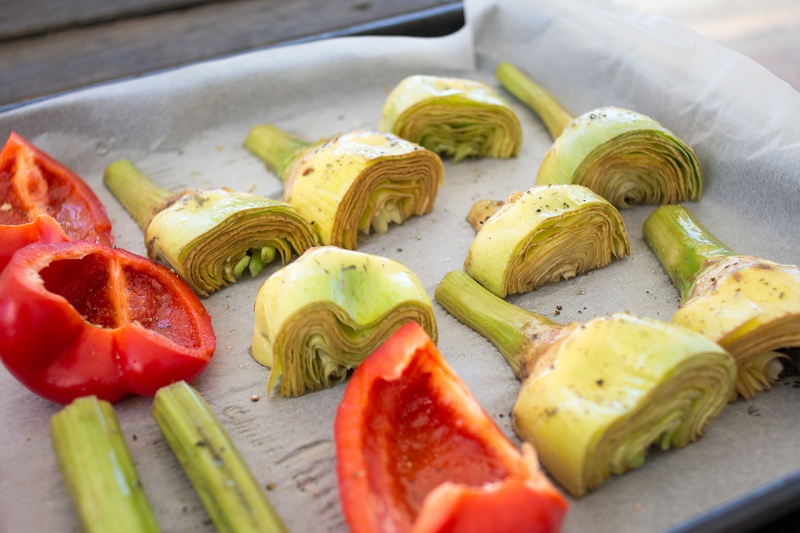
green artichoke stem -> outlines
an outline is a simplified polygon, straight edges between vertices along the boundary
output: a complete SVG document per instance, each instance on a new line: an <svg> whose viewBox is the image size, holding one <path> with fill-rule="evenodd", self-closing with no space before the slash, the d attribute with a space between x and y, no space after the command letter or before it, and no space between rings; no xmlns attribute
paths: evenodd
<svg viewBox="0 0 800 533"><path fill-rule="evenodd" d="M284 173L298 151L315 144L293 136L271 124L256 125L251 129L244 143L245 147L255 155L264 161L268 168L278 176L281 180L285 179Z"/></svg>
<svg viewBox="0 0 800 533"><path fill-rule="evenodd" d="M518 378L523 380L529 362L525 357L535 352L534 348L542 342L537 340L543 333L561 329L563 326L552 321L543 316L520 308L496 296L485 289L464 271L451 271L445 275L435 291L435 298L443 307L460 321L486 338L499 349Z"/></svg>
<svg viewBox="0 0 800 533"><path fill-rule="evenodd" d="M677 205L663 205L655 209L643 224L643 235L646 242L653 252L683 299L690 290L698 272L711 262L715 262L732 255L732 251L712 234L684 207Z"/></svg>
<svg viewBox="0 0 800 533"><path fill-rule="evenodd" d="M152 414L165 438L198 494L217 530L221 532L256 533L287 533L286 527L226 431L201 395L183 380L157 390L152 407Z"/></svg>
<svg viewBox="0 0 800 533"><path fill-rule="evenodd" d="M51 440L66 487L85 531L89 533L140 532L156 532L161 531L149 504L112 404L95 396L85 396L76 399L51 417Z"/></svg>
<svg viewBox="0 0 800 533"><path fill-rule="evenodd" d="M496 67L495 74L502 85L517 98L528 106L538 114L553 139L559 137L568 124L573 120L574 116L548 91L540 86L511 63L503 62Z"/></svg>
<svg viewBox="0 0 800 533"><path fill-rule="evenodd" d="M103 181L105 185L119 201L144 232L147 228L154 216L164 208L177 195L159 186L143 173L128 160L120 160L110 164L104 172Z"/></svg>

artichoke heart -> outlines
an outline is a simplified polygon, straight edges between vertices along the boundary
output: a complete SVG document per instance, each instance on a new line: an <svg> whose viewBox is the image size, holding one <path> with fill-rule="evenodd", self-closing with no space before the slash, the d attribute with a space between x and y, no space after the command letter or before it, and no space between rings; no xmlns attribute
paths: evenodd
<svg viewBox="0 0 800 533"><path fill-rule="evenodd" d="M523 194L516 194L480 225L480 230L471 244L464 265L465 270L475 279L494 294L502 298L508 295L531 291L548 282L556 282L608 264L614 259L630 255L629 239L622 217L613 205L586 187L575 185L535 186ZM485 209L485 204L480 202L479 212Z"/></svg>
<svg viewBox="0 0 800 533"><path fill-rule="evenodd" d="M762 258L735 254L711 234L688 210L681 206L663 206L656 209L644 223L643 232L646 241L670 276L681 296L680 306L672 318L673 322L702 333L728 350L737 362L736 391L745 398L751 398L756 392L768 388L781 372L783 355L775 350L800 346L800 266L779 264Z"/></svg>
<svg viewBox="0 0 800 533"><path fill-rule="evenodd" d="M709 422L724 408L733 389L735 367L731 356L718 345L688 329L666 323L619 313L582 324L569 324L536 363L521 387L512 413L515 431L536 448L543 465L572 495L579 497L596 488L611 474L620 474L642 465L649 447L655 443L663 449L682 447L700 438Z"/></svg>
<svg viewBox="0 0 800 533"><path fill-rule="evenodd" d="M104 173L103 182L145 233L145 245L151 259L160 259L183 277L196 293L203 297L237 280L246 268L255 277L265 265L279 256L284 264L295 253L299 255L307 249L319 244L318 238L308 222L300 216L297 210L287 203L225 188L196 191L187 189L177 195L159 186L126 159L110 163Z"/></svg>
<svg viewBox="0 0 800 533"><path fill-rule="evenodd" d="M587 186L620 209L635 204L667 204L699 199L703 188L702 170L694 151L673 133L654 119L633 111L614 107L602 107L574 117L548 92L510 63L500 63L495 72L502 85L536 112L542 119L554 140L538 170L537 184L577 184Z"/></svg>
<svg viewBox="0 0 800 533"><path fill-rule="evenodd" d="M651 118L628 110L611 107L603 107L576 117L555 141L545 156L537 175L537 184L575 183L588 187L621 209L634 204L667 204L699 199L702 191L701 169L694 152L671 132Z"/></svg>
<svg viewBox="0 0 800 533"><path fill-rule="evenodd" d="M323 244L354 250L358 245L358 234L386 233L390 223L401 224L411 216L427 214L431 211L443 179L444 167L438 155L392 134L361 130L335 136L320 143L310 144L277 161L268 153L270 142L287 137L286 133L270 125L260 125L252 129L245 146L261 158L285 181L283 200L295 206L302 216L311 221Z"/></svg>
<svg viewBox="0 0 800 533"><path fill-rule="evenodd" d="M737 390L746 398L750 398L758 391L767 388L782 370L779 359L784 356L774 351L781 348L800 346L800 267L793 265L783 265L755 257L731 256L703 270L694 283L683 304L673 316L672 321L704 334L726 348L737 361Z"/></svg>
<svg viewBox="0 0 800 533"><path fill-rule="evenodd" d="M558 482L574 496L579 497L596 488L611 474L619 474L643 464L648 449L656 443L663 449L684 446L700 438L710 421L722 411L734 389L735 363L730 354L709 338L682 326L622 313L596 318L585 323L558 324L545 317L518 307L490 293L464 272L453 271L447 274L436 289L435 299L460 321L485 337L499 349L522 384L512 412L515 431L523 439L534 445L542 463Z"/></svg>
<svg viewBox="0 0 800 533"><path fill-rule="evenodd" d="M260 363L271 368L266 390L271 391L281 376L280 392L284 396L296 396L340 383L346 378L348 371L354 368L403 324L415 320L436 343L438 332L431 302L417 276L401 264L384 257L327 246L310 249L294 262L277 271L261 285L255 300L255 324L252 342L252 356Z"/></svg>
<svg viewBox="0 0 800 533"><path fill-rule="evenodd" d="M216 189L184 195L156 215L146 229L145 240L149 255L170 265L203 297L237 280L246 266L254 276L258 274L263 265L278 257L286 264L293 252L300 254L309 248L319 244L317 237L309 224L294 207L284 202L247 193Z"/></svg>
<svg viewBox="0 0 800 533"><path fill-rule="evenodd" d="M515 113L492 88L483 83L465 79L424 75L414 75L403 79L388 96L383 107L380 127L382 131L389 131L447 157L453 157L456 162L468 157L512 158L519 154L522 136L521 126Z"/></svg>

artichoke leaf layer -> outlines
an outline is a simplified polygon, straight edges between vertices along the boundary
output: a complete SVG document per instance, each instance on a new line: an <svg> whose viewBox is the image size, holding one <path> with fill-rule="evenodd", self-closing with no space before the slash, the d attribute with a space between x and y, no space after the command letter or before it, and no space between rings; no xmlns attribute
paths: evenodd
<svg viewBox="0 0 800 533"><path fill-rule="evenodd" d="M737 391L746 398L752 397L757 391L765 389L780 370L770 369L770 362L783 356L773 350L800 346L800 267L796 265L784 265L756 257L735 255L717 261L698 273L691 288L682 300L682 304L673 316L672 321L704 334L724 347L733 355L737 363Z"/></svg>
<svg viewBox="0 0 800 533"><path fill-rule="evenodd" d="M613 205L586 187L575 185L550 185L535 187L514 197L484 222L471 245L464 263L465 270L478 282L499 297L533 290L548 282L556 282L608 264L615 258L620 258L630 254L629 238L622 217Z"/></svg>
<svg viewBox="0 0 800 533"><path fill-rule="evenodd" d="M411 216L426 214L432 210L439 188L443 180L444 167L438 154L391 134L360 130L338 136L300 152L286 170L284 176L285 186L283 199L296 207L300 214L313 223L322 243L352 250L357 249L359 232L368 235L372 230L381 235L386 232L390 223L401 224Z"/></svg>
<svg viewBox="0 0 800 533"><path fill-rule="evenodd" d="M340 383L348 373L402 325L412 320L418 322L435 343L438 332L431 302L417 276L401 264L384 257L331 247L319 247L311 250L267 279L259 290L255 301L255 325L252 344L252 355L260 363L271 368L267 388L271 391L281 376L281 395L294 396Z"/></svg>
<svg viewBox="0 0 800 533"><path fill-rule="evenodd" d="M579 497L596 488L611 474L619 474L643 464L647 449L655 443L663 449L684 446L702 436L705 427L725 406L733 389L735 366L733 359L725 350L709 339L686 328L621 313L579 324L573 322L563 329L552 345L536 363L521 388L513 410L514 427L520 436L534 444L544 466L572 495Z"/></svg>
<svg viewBox="0 0 800 533"><path fill-rule="evenodd" d="M481 157L508 158L517 156L521 147L522 131L517 115L492 88L483 83L466 79L420 75L404 78L387 97L382 112L380 130L390 131L408 140L419 144L443 156L453 157L456 162L466 157Z"/></svg>
<svg viewBox="0 0 800 533"><path fill-rule="evenodd" d="M167 263L203 297L235 280L240 273L235 266L252 262L258 264L270 262L278 255L284 264L294 253L301 254L307 249L320 243L310 225L293 206L283 202L247 193L231 191L227 189L214 189L184 195L154 216L145 233L145 241L149 256Z"/></svg>
<svg viewBox="0 0 800 533"><path fill-rule="evenodd" d="M692 149L654 119L632 111L613 107L603 107L576 117L556 140L546 154L537 174L537 184L557 184L574 183L588 187L620 209L634 204L668 204L700 199L702 192L702 169Z"/></svg>

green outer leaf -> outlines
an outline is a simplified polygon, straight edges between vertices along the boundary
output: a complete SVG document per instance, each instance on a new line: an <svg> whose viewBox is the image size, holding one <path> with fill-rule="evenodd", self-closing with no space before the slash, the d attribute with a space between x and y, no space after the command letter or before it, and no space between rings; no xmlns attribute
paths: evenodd
<svg viewBox="0 0 800 533"><path fill-rule="evenodd" d="M152 413L166 439L193 485L218 531L223 532L251 532L266 533L287 531L285 526L225 431L203 398L189 385L182 381L160 389L156 394L152 409Z"/></svg>
<svg viewBox="0 0 800 533"><path fill-rule="evenodd" d="M51 417L51 440L65 484L81 521L84 531L102 533L127 532L156 532L160 530L146 497L113 408L110 403L92 396L77 399Z"/></svg>

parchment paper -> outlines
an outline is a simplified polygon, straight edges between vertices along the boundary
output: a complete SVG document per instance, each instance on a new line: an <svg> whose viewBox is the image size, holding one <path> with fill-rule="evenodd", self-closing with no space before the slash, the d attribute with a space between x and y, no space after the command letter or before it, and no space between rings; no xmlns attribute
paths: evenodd
<svg viewBox="0 0 800 533"><path fill-rule="evenodd" d="M83 176L109 209L117 245L144 255L142 233L101 183L102 171L109 162L126 157L167 188L226 186L279 198L282 184L241 146L250 126L266 121L310 139L359 128L376 128L386 93L404 77L421 72L479 79L499 88L491 73L497 61L511 60L552 90L575 115L605 104L630 108L656 118L696 149L705 173L705 194L689 208L723 241L736 250L786 263L799 263L798 234L800 187L800 94L755 63L669 20L634 13L608 2L466 1L467 26L444 38L358 37L259 51L50 98L0 112L0 136L15 130ZM727 406L701 440L681 450L650 453L644 466L623 476L612 477L599 490L573 503L563 527L566 532L643 532L682 528L726 505L785 481L797 493L800 379L788 373L771 390ZM278 267L272 266L255 279L247 278L203 301L212 314L219 346L208 369L194 382L221 420L292 531L345 531L336 485L332 422L344 385L291 400L265 394L267 371L249 356L255 294L262 281ZM473 201L529 188L551 140L535 115L506 94L523 124L524 143L519 159L447 162L445 180L433 212L392 228L386 236L365 238L359 250L395 258L417 273L431 296L444 273L460 268L474 233L463 218ZM49 419L60 407L32 395L3 369L0 377L0 531L75 531L79 528L56 465L49 438ZM632 241L632 256L578 278L509 299L513 303L549 316L560 305L559 321L582 320L620 310L667 320L677 307L677 294L641 238L641 225L652 207L636 207L622 212ZM150 415L151 398L129 398L115 406L150 501L165 532L212 531L213 526ZM439 348L490 415L516 443L509 416L519 384L496 349L434 303L440 331Z"/></svg>

